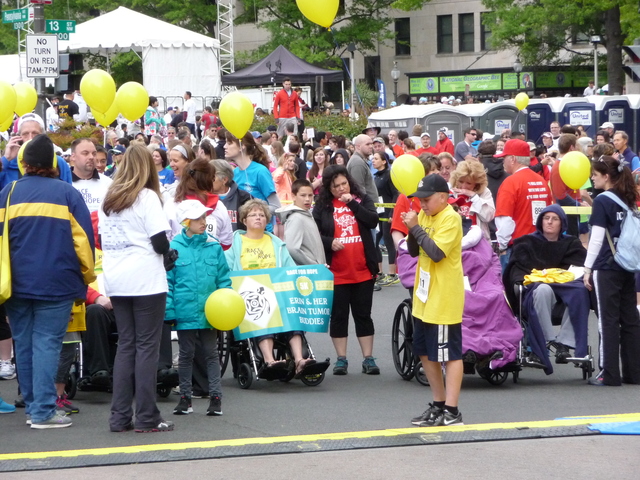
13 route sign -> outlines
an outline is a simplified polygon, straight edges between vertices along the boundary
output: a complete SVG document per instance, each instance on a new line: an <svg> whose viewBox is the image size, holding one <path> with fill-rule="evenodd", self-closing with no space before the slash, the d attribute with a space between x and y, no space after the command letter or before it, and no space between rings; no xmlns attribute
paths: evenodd
<svg viewBox="0 0 640 480"><path fill-rule="evenodd" d="M28 78L59 78L58 36L50 35L36 34L36 35L26 35L26 58L27 62L26 71Z"/></svg>

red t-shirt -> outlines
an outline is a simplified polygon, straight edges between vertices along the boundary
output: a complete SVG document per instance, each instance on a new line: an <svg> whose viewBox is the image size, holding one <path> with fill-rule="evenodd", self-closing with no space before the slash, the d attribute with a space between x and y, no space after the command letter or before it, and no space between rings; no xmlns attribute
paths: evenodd
<svg viewBox="0 0 640 480"><path fill-rule="evenodd" d="M536 219L541 210L552 204L551 192L543 178L538 174L527 167L524 167L505 179L498 191L495 217L506 216L513 218L515 225L515 229L512 236L512 240L536 231Z"/></svg>
<svg viewBox="0 0 640 480"><path fill-rule="evenodd" d="M405 236L408 234L408 230L402 221L401 214L412 210L417 213L421 212L420 201L418 198L414 197L410 199L403 194L400 194L396 201L396 205L394 208L391 226L391 231L396 230L402 232Z"/></svg>
<svg viewBox="0 0 640 480"><path fill-rule="evenodd" d="M205 112L202 116L202 121L204 124L204 131L206 132L211 126L213 124L217 121L217 117L211 113Z"/></svg>
<svg viewBox="0 0 640 480"><path fill-rule="evenodd" d="M580 199L580 190L575 191L566 186L560 175L560 164L561 160L557 160L554 164L551 170L550 179L551 190L554 199L561 200L568 196L575 199Z"/></svg>
<svg viewBox="0 0 640 480"><path fill-rule="evenodd" d="M392 149L396 158L404 154L404 149L401 145L397 144L392 146Z"/></svg>
<svg viewBox="0 0 640 480"><path fill-rule="evenodd" d="M469 197L465 195L460 194L452 201L450 197L450 203L455 203L459 207L458 213L467 219L469 219L472 221L472 225L477 225L476 213L471 211L472 203Z"/></svg>
<svg viewBox="0 0 640 480"><path fill-rule="evenodd" d="M364 247L356 219L350 208L343 202L337 199L333 200L334 211L333 215L334 221L334 238L341 240L345 248L341 250L333 252L330 269L334 275L334 285L360 283L372 279L371 271L367 268Z"/></svg>
<svg viewBox="0 0 640 480"><path fill-rule="evenodd" d="M416 156L418 156L422 154L423 153L430 153L435 155L439 154L438 153L435 147L430 147L426 148L422 147L412 152L411 153Z"/></svg>

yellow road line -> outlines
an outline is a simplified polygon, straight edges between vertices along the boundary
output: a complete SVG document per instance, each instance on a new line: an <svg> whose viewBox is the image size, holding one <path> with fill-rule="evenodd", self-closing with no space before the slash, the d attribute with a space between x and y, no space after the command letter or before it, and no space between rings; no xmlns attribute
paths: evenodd
<svg viewBox="0 0 640 480"><path fill-rule="evenodd" d="M322 440L331 440L358 439L378 437L391 437L410 434L423 433L478 431L535 428L563 427L601 423L624 422L633 422L640 421L640 413L604 415L589 417L574 417L545 421L531 421L507 423L493 423L443 427L422 428L418 427L367 431L320 434L297 435L276 437L263 437L207 441L142 445L55 451L0 454L0 460L39 459L54 457L75 457L83 455L103 455L147 452L167 450L181 450L197 448L208 448L233 447L251 445L263 445L293 442L316 442Z"/></svg>

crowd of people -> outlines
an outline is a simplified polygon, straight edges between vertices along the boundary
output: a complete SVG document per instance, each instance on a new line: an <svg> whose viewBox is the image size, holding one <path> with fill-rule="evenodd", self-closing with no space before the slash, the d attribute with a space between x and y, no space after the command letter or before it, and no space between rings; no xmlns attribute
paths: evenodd
<svg viewBox="0 0 640 480"><path fill-rule="evenodd" d="M68 427L79 410L64 394L64 379L82 331L85 370L92 383L113 388L109 430L151 432L173 430L156 405L156 384L160 377L176 376L180 397L174 415L193 413L192 399L196 394L210 397L208 416L222 415L222 393L216 331L206 320L203 305L214 290L231 287L229 272L325 263L334 275L334 298L329 328L336 355L333 375L349 374L347 351L350 313L362 355L362 372L373 376L381 372L373 356L375 329L372 313L374 292L399 283L402 273L396 261L406 251L414 260L410 279L415 327L413 346L431 386L433 401L424 413L411 421L420 426L462 424L459 403L464 357L476 353L463 350L464 250L481 242L493 246L493 255L504 271L506 296L513 297L513 285L542 269L582 267L571 282L529 284L524 291L523 311L534 324L531 359L551 372L548 346L553 347L556 364L585 355L590 304L597 313L600 336L599 373L589 381L593 385L640 384L640 316L636 308L640 277L615 263L614 254L625 211L620 202L635 212L640 199L636 183L640 161L628 145L628 135L605 123L592 140L580 128L552 123L538 145L517 132L488 133L469 127L455 146L446 127L440 128L435 143L420 124L409 133L369 125L353 139L318 131L310 139L303 133L303 103L288 78L273 102L276 125L235 138L209 106L197 121L190 92L185 93L184 111L159 115L157 98L151 96L141 131L132 136L121 128L106 130L104 146L87 137L75 140L68 151L57 154L40 116L28 113L20 118L5 148L0 176L0 231L10 239L12 294L0 310L0 379L18 378L20 395L16 405L26 407L27 423L36 429ZM592 160L592 182L576 192L565 185L558 170L563 157L576 149ZM425 169L414 194L407 196L397 191L391 176L394 160L404 154L416 155ZM300 331L277 334L290 344L296 375L315 360L303 356ZM274 334L256 338L267 369L289 368L273 354ZM559 332L552 326L551 307L560 300L566 307ZM590 219L565 214L561 206L593 206ZM179 347L177 371L171 360L170 329L176 330ZM117 330L118 342L114 361L109 351L109 334ZM15 406L0 400L1 413L15 412ZM206 381L195 382L198 359ZM71 96L65 115L75 114ZM386 251L388 273L382 273Z"/></svg>

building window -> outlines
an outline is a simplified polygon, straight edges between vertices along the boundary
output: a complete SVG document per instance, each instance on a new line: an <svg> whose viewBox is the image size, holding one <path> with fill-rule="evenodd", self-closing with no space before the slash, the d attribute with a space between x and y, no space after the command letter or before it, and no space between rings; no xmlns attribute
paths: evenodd
<svg viewBox="0 0 640 480"><path fill-rule="evenodd" d="M449 53L453 53L453 40L452 15L443 15L437 17L437 54Z"/></svg>
<svg viewBox="0 0 640 480"><path fill-rule="evenodd" d="M410 18L399 18L395 19L395 55L399 56L404 55L411 55L410 32Z"/></svg>
<svg viewBox="0 0 640 480"><path fill-rule="evenodd" d="M491 27L486 25L485 24L487 12L481 14L481 50L484 51L493 49L491 43Z"/></svg>
<svg viewBox="0 0 640 480"><path fill-rule="evenodd" d="M590 36L588 35L583 32L578 32L574 30L572 33L571 38L571 43L574 45L590 44Z"/></svg>
<svg viewBox="0 0 640 480"><path fill-rule="evenodd" d="M460 14L458 19L459 41L459 52L472 52L475 50L474 45L474 13L469 13L467 14Z"/></svg>

